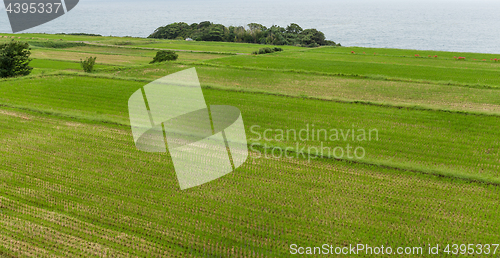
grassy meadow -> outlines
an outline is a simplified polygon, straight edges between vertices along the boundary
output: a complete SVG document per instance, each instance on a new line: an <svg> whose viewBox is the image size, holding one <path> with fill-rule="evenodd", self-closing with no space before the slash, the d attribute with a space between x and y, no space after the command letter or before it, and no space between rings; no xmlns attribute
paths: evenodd
<svg viewBox="0 0 500 258"><path fill-rule="evenodd" d="M444 248L449 244L500 244L500 62L492 61L500 55L349 47L329 47L313 48L285 47L283 52L255 56L249 54L263 45L44 34L0 34L0 43L15 39L32 43L33 71L30 76L0 80L0 257L287 257L291 255L290 245L315 247L327 244L338 247L361 244L377 247L423 247L423 257L449 257ZM180 191L169 153L147 153L136 150L129 123L128 98L150 81L196 66L207 105L231 105L241 109L250 150L248 161L232 173L202 186ZM349 137L334 140L315 137L304 140L280 136L281 131L306 129L377 130L377 138L365 141ZM313 150L345 148L347 144L365 149L363 158L318 153ZM180 57L177 61L158 64L149 64L158 49L176 50ZM82 71L79 60L90 56L97 56L96 71L89 74ZM427 247L440 245L440 255L429 255ZM264 154L272 151L290 154L293 158ZM493 251L475 256L497 257ZM373 256L362 252L356 256L369 257Z"/></svg>

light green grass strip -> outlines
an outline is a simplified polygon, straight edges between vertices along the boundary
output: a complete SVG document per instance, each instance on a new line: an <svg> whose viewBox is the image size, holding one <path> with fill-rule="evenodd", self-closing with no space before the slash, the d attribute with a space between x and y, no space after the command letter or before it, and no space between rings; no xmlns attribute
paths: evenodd
<svg viewBox="0 0 500 258"><path fill-rule="evenodd" d="M423 166L402 164L396 164L392 162L368 159L356 160L344 158L338 159L330 155L321 155L305 151L299 151L290 146L271 145L266 143L266 147L259 143L248 143L248 147L272 150L270 149L279 149L284 152L293 153L297 156L312 157L311 160L320 159L333 159L344 162L374 166L408 172L425 174L473 182L490 185L500 186L500 178L496 178L491 176L485 176L470 174L465 174L460 172L443 169L430 169ZM0 107L22 110L22 111L62 118L65 119L76 120L80 122L95 123L114 126L125 127L127 128L131 125L121 122L112 120L103 115L102 117L79 115L66 113L45 109L36 109L20 105L13 105L5 103L0 103Z"/></svg>
<svg viewBox="0 0 500 258"><path fill-rule="evenodd" d="M249 143L247 146L255 149L264 150L280 149L284 153L291 153L293 157L302 156L307 158L312 156L311 160L322 159L332 159L348 163L352 163L378 167L403 171L456 179L483 184L490 185L500 186L500 178L497 178L489 176L483 176L470 174L466 174L454 171L442 169L430 169L423 166L419 166L403 164L396 164L389 161L385 161L366 159L358 160L343 158L338 159L330 155L321 155L305 151L299 151L290 146L282 146L266 144L266 147L259 143ZM22 111L62 118L65 119L76 120L80 122L95 123L107 125L111 125L128 128L130 125L104 118L99 118L88 116L76 115L58 112L51 110L35 109L19 105L11 105L3 103L0 103L0 107L22 110Z"/></svg>
<svg viewBox="0 0 500 258"><path fill-rule="evenodd" d="M279 149L284 153L291 153L291 157L303 156L299 158L307 160L310 156L310 160L323 159L328 159L340 161L347 163L352 163L373 166L401 171L424 174L448 178L489 185L500 186L500 178L488 176L483 176L470 174L466 174L454 171L441 169L431 169L421 166L402 164L396 164L392 162L368 159L363 159L359 160L344 158L336 158L331 155L321 155L305 151L299 151L290 146L280 146L267 144L265 147L259 143L250 143L247 147L253 146L254 149L265 150Z"/></svg>
<svg viewBox="0 0 500 258"><path fill-rule="evenodd" d="M326 101L349 104L356 104L390 108L414 110L441 112L466 115L481 116L500 117L500 113L492 112L469 111L437 108L419 105L403 104L393 104L385 102L358 100L354 100L339 98L324 98L313 96L294 95L290 94L251 89L238 89L214 84L202 83L202 88L207 89L211 89L224 91L237 92L274 96ZM134 77L126 77L110 75L106 74L63 71L50 72L52 73L32 75L24 77L20 77L7 79L1 79L0 81L13 80L24 80L35 79L45 77L70 76L75 76L93 78L111 79L127 81L131 81L149 83L155 80L153 79L146 79ZM123 67L122 67L117 70L128 69Z"/></svg>
<svg viewBox="0 0 500 258"><path fill-rule="evenodd" d="M180 61L176 63L188 65L198 65L215 67L226 68L228 67L237 69L246 70L266 71L283 72L294 73L307 74L329 76L341 77L354 78L365 79L404 82L426 84L442 85L451 86L455 86L472 88L483 89L491 89L500 90L500 86L491 85L485 84L473 84L461 83L450 81L437 81L414 79L410 79L395 77L389 77L381 75L367 75L353 74L337 73L333 73L314 71L303 70L297 69L286 69L264 68L245 66L223 65L211 63L203 62L184 62Z"/></svg>

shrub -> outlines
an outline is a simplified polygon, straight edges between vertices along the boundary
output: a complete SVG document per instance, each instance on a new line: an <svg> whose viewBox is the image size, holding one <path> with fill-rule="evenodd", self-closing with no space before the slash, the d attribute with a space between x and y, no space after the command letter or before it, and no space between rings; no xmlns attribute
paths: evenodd
<svg viewBox="0 0 500 258"><path fill-rule="evenodd" d="M261 54L265 54L270 53L279 52L283 51L283 49L278 47L275 47L271 49L272 48L267 47L266 48L262 48L257 51L252 52L252 54L256 55Z"/></svg>
<svg viewBox="0 0 500 258"><path fill-rule="evenodd" d="M99 34L95 34L81 33L56 33L56 35L66 35L81 36L90 36L97 37L101 37L103 36Z"/></svg>
<svg viewBox="0 0 500 258"><path fill-rule="evenodd" d="M85 72L90 73L93 71L96 59L96 57L89 57L85 60L81 60L80 64Z"/></svg>
<svg viewBox="0 0 500 258"><path fill-rule="evenodd" d="M150 63L162 62L167 61L174 61L178 59L178 54L177 54L173 51L159 50L153 60Z"/></svg>
<svg viewBox="0 0 500 258"><path fill-rule="evenodd" d="M33 68L28 66L31 60L29 57L31 54L29 45L30 44L12 40L12 41L8 43L0 44L0 77L3 78L29 75Z"/></svg>
<svg viewBox="0 0 500 258"><path fill-rule="evenodd" d="M43 41L39 42L30 42L29 44L33 46L39 47L50 48L68 48L82 46L86 46L86 44L85 43L77 42L62 42L46 41Z"/></svg>

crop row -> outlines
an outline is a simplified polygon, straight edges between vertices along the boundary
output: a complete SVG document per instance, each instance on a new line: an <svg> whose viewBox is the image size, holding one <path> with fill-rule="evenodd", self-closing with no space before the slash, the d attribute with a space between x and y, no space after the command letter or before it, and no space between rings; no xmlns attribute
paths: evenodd
<svg viewBox="0 0 500 258"><path fill-rule="evenodd" d="M324 147L329 148L330 157L336 147L347 148L347 143L354 148L362 147L366 154L363 158L369 161L387 161L394 165L403 165L413 167L417 169L426 168L441 170L445 172L489 178L498 178L499 160L500 119L495 116L484 116L410 109L403 109L295 98L239 92L204 89L207 102L212 105L230 105L238 107L242 112L248 140L252 142L274 146L301 148L318 153ZM21 80L12 82L12 86L4 88L5 92L2 100L15 105L28 106L72 115L101 118L126 124L128 120L127 103L128 97L145 83L131 81L72 77L49 77L38 82ZM353 131L359 134L359 130L363 130L368 134L370 130L376 130L378 137L371 140L352 139ZM342 133L349 136L344 140ZM325 139L325 130L329 137ZM303 136L298 135L303 131Z"/></svg>
<svg viewBox="0 0 500 258"><path fill-rule="evenodd" d="M158 255L179 256L209 254L227 256L232 252L250 257L267 257L286 256L290 244L312 245L325 242L337 245L352 243L391 243L392 245L438 243L445 241L493 241L497 235L498 187L481 185L380 168L328 160L280 159L256 159L256 153L237 171L201 187L185 191L179 191L169 156L137 152L131 140L128 129L74 122L69 120L10 111L10 116L2 115L2 135L10 135L8 139L2 137L0 181L2 200L2 223L7 226L3 232L11 238L40 247L47 245L56 250L54 254L69 255L82 251L102 250L135 256ZM26 120L19 116L28 118L32 127L26 128Z"/></svg>

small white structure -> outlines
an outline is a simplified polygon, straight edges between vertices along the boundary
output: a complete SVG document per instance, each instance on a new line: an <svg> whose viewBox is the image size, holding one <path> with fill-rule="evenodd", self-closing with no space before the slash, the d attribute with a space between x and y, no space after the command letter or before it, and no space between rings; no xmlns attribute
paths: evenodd
<svg viewBox="0 0 500 258"><path fill-rule="evenodd" d="M194 40L190 38L186 38L186 41L194 41Z"/></svg>

